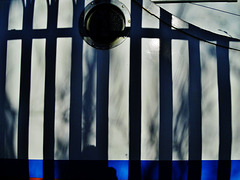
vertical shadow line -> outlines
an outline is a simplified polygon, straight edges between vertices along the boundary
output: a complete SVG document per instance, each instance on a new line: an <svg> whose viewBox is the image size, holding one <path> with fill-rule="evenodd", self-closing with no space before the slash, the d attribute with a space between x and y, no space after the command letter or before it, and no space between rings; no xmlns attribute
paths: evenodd
<svg viewBox="0 0 240 180"><path fill-rule="evenodd" d="M199 41L197 40L190 39L189 42L189 161L188 178L189 180L193 179L200 180L201 178L201 168L202 148L202 121L201 98L202 94L201 89L201 73L200 54L200 50Z"/></svg>
<svg viewBox="0 0 240 180"><path fill-rule="evenodd" d="M96 50L97 56L97 91L96 112L96 146L100 154L99 155L100 160L104 160L103 164L107 165L108 155L108 111L109 81L109 51L107 50Z"/></svg>
<svg viewBox="0 0 240 180"><path fill-rule="evenodd" d="M80 10L83 9L84 1L82 2L77 2L77 3L73 5L73 28L72 49L72 56L71 77L70 98L70 126L69 159L72 160L78 160L80 159L81 151L82 129L81 127L82 123L82 68L82 56L83 46L82 39L80 39L78 28L79 14Z"/></svg>
<svg viewBox="0 0 240 180"><path fill-rule="evenodd" d="M132 19L130 39L130 74L129 97L129 144L129 180L141 179L141 36L140 36L142 29L141 27L142 23L142 8L132 1L131 2L131 19ZM137 1L142 5L142 0Z"/></svg>
<svg viewBox="0 0 240 180"><path fill-rule="evenodd" d="M5 130L6 122L4 106L5 104L5 92L6 74L6 63L7 41L3 39L5 38L0 38L1 43L0 44L0 81L0 158L4 158L5 156L5 137L6 135Z"/></svg>
<svg viewBox="0 0 240 180"><path fill-rule="evenodd" d="M230 80L229 49L217 46L217 65L218 87L219 109L219 154L218 175L218 179L230 179L231 167L231 154L232 136L231 119L232 121L231 114L231 93ZM224 41L220 43L223 44L227 47L229 47L229 42Z"/></svg>
<svg viewBox="0 0 240 180"><path fill-rule="evenodd" d="M19 105L18 128L18 150L17 148L18 154L18 159L22 160L22 165L21 170L23 178L24 177L29 177L28 151L29 137L29 117L30 93L31 65L32 43L32 36L33 14L34 0L33 2L27 1L26 5L23 10L23 29L22 31L24 32L22 42L21 66L20 83L20 94Z"/></svg>
<svg viewBox="0 0 240 180"><path fill-rule="evenodd" d="M43 143L43 178L47 180L54 179L54 150L55 120L55 88L56 66L56 47L57 43L56 40L57 23L58 11L58 0L56 1L52 1L51 5L48 6L48 17L47 26L48 34L46 40L46 61L45 82L45 86L44 109L44 122Z"/></svg>
<svg viewBox="0 0 240 180"><path fill-rule="evenodd" d="M0 33L0 158L5 158L5 138L6 134L5 130L6 122L4 106L5 102L5 93L6 73L6 68L7 48L7 41L6 36L8 28L8 18L9 12L10 2L5 2L0 13L0 28L1 26ZM1 164L0 168L5 166Z"/></svg>
<svg viewBox="0 0 240 180"><path fill-rule="evenodd" d="M20 82L20 92L19 109L18 130L18 158L21 159L28 159L28 139L29 117L29 112L30 90L31 69L31 65L32 42L31 35L29 38L29 34L32 34L33 10L33 4L28 4L26 5L28 6L24 7L23 16L23 29L24 35L22 41L21 67Z"/></svg>
<svg viewBox="0 0 240 180"><path fill-rule="evenodd" d="M160 83L159 81L160 89L160 117L159 140L159 179L172 179L172 128L173 124L172 120L173 114L173 98L172 75L172 59L171 55L172 51L171 46L171 39L164 36L171 32L171 28L165 24L161 22L160 25L160 31L161 35L160 44L160 61L159 65L160 73ZM161 10L161 19L162 19L169 24L171 24L171 15L162 9Z"/></svg>

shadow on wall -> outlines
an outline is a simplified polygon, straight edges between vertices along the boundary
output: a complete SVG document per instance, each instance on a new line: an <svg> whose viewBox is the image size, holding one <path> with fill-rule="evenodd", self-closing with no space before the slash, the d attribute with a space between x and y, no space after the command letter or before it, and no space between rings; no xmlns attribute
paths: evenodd
<svg viewBox="0 0 240 180"><path fill-rule="evenodd" d="M5 102L5 106L4 107L5 111L4 116L5 114L5 123L4 127L6 128L5 130L6 136L4 137L6 137L4 146L4 150L5 158L14 159L16 158L16 154L15 150L16 148L14 143L15 141L16 136L15 131L17 129L16 125L17 126L16 122L17 112L12 108L10 103L6 96Z"/></svg>
<svg viewBox="0 0 240 180"><path fill-rule="evenodd" d="M86 146L90 144L90 138L93 134L92 129L91 130L95 117L96 107L94 98L97 98L93 95L95 95L95 76L96 66L97 64L95 55L94 51L88 50L86 50L86 68L87 74L85 78L86 85L84 94L83 95L83 120L84 118L83 125L83 145Z"/></svg>
<svg viewBox="0 0 240 180"><path fill-rule="evenodd" d="M81 160L68 161L68 163L66 166L66 162L62 161L58 161L56 165L57 167L55 171L55 176L56 178L65 179L89 179L93 180L102 179L113 180L117 180L117 170L112 167L108 167L108 165L107 161L102 160L101 153L97 147L95 146L89 145L91 146L85 146L85 147L81 153Z"/></svg>
<svg viewBox="0 0 240 180"><path fill-rule="evenodd" d="M29 177L28 159L29 155L29 117L31 85L32 40L46 38L44 97L43 128L43 177L47 179L54 179L56 170L63 177L68 177L70 172L71 176L79 175L79 166L83 169L80 176L94 178L107 175L108 179L116 179L116 170L108 167L107 151L108 145L108 131L107 127L108 119L108 90L109 68L97 63L94 51L83 52L83 44L78 31L78 18L84 6L84 2L80 0L73 0L73 26L69 28L57 28L59 1L47 1L47 28L32 31L35 0L21 1L23 9L23 30L8 30L8 20L9 8L14 1L9 0L0 3L4 7L0 17L0 58L0 86L0 158L17 158L23 161L14 161L17 174L12 173L11 163L6 164L6 160L1 160L1 168L4 172L0 176L8 176ZM152 178L153 171L158 167L158 177L169 179L184 179L193 177L200 179L202 171L202 146L206 145L202 139L205 131L202 119L202 110L206 112L214 105L210 103L202 108L202 78L206 68L201 62L200 49L201 40L194 37L202 37L203 41L216 41L221 42L221 46L215 45L216 51L207 46L206 51L210 56L216 56L216 89L218 96L216 100L219 107L217 123L219 128L219 133L218 176L229 180L231 169L231 150L232 140L231 117L231 98L229 70L229 42L233 39L214 35L190 25L187 29L180 31L171 28L172 16L168 13L161 9L160 29L145 28L141 27L142 8L132 0L132 24L130 36L130 58L129 123L130 128L129 139L129 179ZM160 102L159 133L159 145L156 149L158 162L149 165L144 176L142 175L141 160L141 81L141 42L141 38L160 38L159 73L159 98L155 100ZM70 107L64 109L60 119L69 125L69 148L61 141L56 141L60 157L65 156L69 150L69 159L68 166L60 161L57 169L54 162L55 154L55 124L56 92L57 88L56 84L57 38L71 37L71 69L69 74L70 88L69 92L64 89L61 97L70 96ZM178 87L179 101L178 113L174 112L173 102L172 61L172 43L173 39L188 41L189 63L189 85L187 94L184 83ZM21 53L19 105L19 112L13 109L10 101L6 94L6 87L7 41L21 39ZM156 127L156 122L158 110L156 110L156 115L149 120L148 129L150 146L155 145ZM95 112L97 124L96 146L87 146L93 133L92 128L95 118ZM174 151L179 159L184 159L188 150L188 165L184 162L175 165L172 161ZM86 67L83 67L82 56L86 52ZM189 149L184 148L187 135ZM87 75L83 76L83 69L87 71ZM17 147L15 147L15 140L17 132ZM97 80L95 80L95 71L97 71ZM74 163L74 159L82 160ZM83 93L83 80L85 89ZM95 92L97 101L95 104ZM81 148L85 148L81 154ZM120 123L121 128L125 127Z"/></svg>

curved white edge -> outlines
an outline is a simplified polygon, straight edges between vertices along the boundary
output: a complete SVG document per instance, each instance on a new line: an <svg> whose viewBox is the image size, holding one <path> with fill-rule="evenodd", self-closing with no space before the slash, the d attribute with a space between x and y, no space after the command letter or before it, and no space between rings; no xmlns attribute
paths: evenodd
<svg viewBox="0 0 240 180"><path fill-rule="evenodd" d="M133 0L134 1L140 5L141 5L144 10L148 11L148 13L149 13L157 18L161 21L167 24L172 27L172 29L178 30L179 31L183 33L187 36L189 36L193 38L195 38L201 41L209 42L212 40L204 39L205 36L212 37L213 37L217 40L233 42L239 42L240 40L240 39L229 37L225 35L219 34L203 29L185 21L175 16L166 10L157 5L153 2L150 0L142 0L144 2L142 3L141 4L141 0ZM168 12L172 17L172 24L168 24L164 19L165 18L160 17L159 10L159 9ZM230 48L234 49L235 48L231 46L231 44L230 42L228 48ZM219 42L218 41L218 45L223 46L225 46ZM180 28L177 26L179 25L183 26Z"/></svg>

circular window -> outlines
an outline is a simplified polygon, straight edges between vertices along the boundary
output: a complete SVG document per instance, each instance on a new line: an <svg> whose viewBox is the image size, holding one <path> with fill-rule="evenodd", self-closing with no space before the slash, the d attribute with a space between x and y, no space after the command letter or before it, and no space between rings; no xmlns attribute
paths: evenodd
<svg viewBox="0 0 240 180"><path fill-rule="evenodd" d="M130 26L130 15L125 5L120 2L116 0L114 1L94 1L89 4L84 10L81 14L79 22L79 30L82 37L88 44L96 48L103 49L107 49L115 47L123 42L127 36L129 32Z"/></svg>

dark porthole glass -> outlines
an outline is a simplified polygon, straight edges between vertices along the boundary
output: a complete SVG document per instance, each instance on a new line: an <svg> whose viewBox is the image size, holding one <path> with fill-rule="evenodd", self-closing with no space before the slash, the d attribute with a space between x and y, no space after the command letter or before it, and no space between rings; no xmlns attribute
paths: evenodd
<svg viewBox="0 0 240 180"><path fill-rule="evenodd" d="M128 33L130 28L130 15L126 7L121 3L117 1L112 1L116 3L110 3L108 2L96 4L95 2L90 3L82 14L80 18L79 27L81 35L86 42L90 45L97 48L102 49L108 49L116 46L120 44L124 40Z"/></svg>

